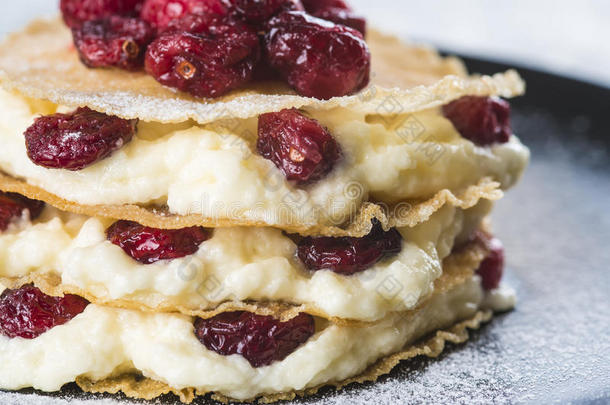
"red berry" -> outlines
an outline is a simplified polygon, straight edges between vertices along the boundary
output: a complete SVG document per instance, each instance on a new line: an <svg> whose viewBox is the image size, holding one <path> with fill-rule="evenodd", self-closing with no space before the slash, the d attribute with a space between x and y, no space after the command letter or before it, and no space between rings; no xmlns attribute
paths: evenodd
<svg viewBox="0 0 610 405"><path fill-rule="evenodd" d="M311 14L316 17L346 26L350 27L358 31L364 35L366 34L366 19L356 14L350 10L346 10L341 8L332 8L326 8Z"/></svg>
<svg viewBox="0 0 610 405"><path fill-rule="evenodd" d="M236 13L241 16L250 23L257 24L265 22L275 15L282 11L304 11L303 5L301 4L300 0L230 0Z"/></svg>
<svg viewBox="0 0 610 405"><path fill-rule="evenodd" d="M44 209L45 203L41 201L29 199L19 194L13 193L0 192L0 231L5 231L12 222L22 217L23 211L27 209L29 212L29 216L30 220L34 220L41 214L43 209Z"/></svg>
<svg viewBox="0 0 610 405"><path fill-rule="evenodd" d="M271 66L280 72L292 87L301 95L323 99L351 94L365 87L369 82L371 63L371 55L361 33L351 28L313 17L301 12L284 12L271 19L268 24L269 31L265 37L266 52Z"/></svg>
<svg viewBox="0 0 610 405"><path fill-rule="evenodd" d="M83 298L73 295L66 295L62 297L54 297L46 295L34 286L28 285L13 290L7 289L0 296L0 333L10 338L20 337L27 339L33 339L55 327L66 323L85 310L89 302Z"/></svg>
<svg viewBox="0 0 610 405"><path fill-rule="evenodd" d="M258 64L257 64L253 73L253 81L259 82L268 81L275 81L282 80L279 76L277 72L270 66L266 59L261 59Z"/></svg>
<svg viewBox="0 0 610 405"><path fill-rule="evenodd" d="M97 112L85 107L68 114L55 114L37 118L24 134L28 156L37 165L49 168L61 168L71 170L80 170L97 162L107 157L130 141L136 132L137 120L127 120Z"/></svg>
<svg viewBox="0 0 610 405"><path fill-rule="evenodd" d="M329 237L310 237L304 238L298 243L297 254L308 270L328 270L345 275L351 275L368 269L383 258L401 251L402 247L402 238L399 232L395 229L384 231L379 222L375 220L372 231L367 236L359 238L353 237L341 237L337 238Z"/></svg>
<svg viewBox="0 0 610 405"><path fill-rule="evenodd" d="M313 16L347 26L356 29L364 35L366 31L366 20L362 17L356 15L348 5L342 0L302 0L304 6L307 12Z"/></svg>
<svg viewBox="0 0 610 405"><path fill-rule="evenodd" d="M301 0L304 6L306 11L311 14L316 13L324 9L335 8L352 11L348 4L343 0Z"/></svg>
<svg viewBox="0 0 610 405"><path fill-rule="evenodd" d="M340 147L328 131L319 122L303 115L295 109L286 109L276 113L269 113L259 116L258 125L258 137L257 148L261 156L272 161L285 175L288 180L295 181L299 184L306 184L319 180L330 171L341 156Z"/></svg>
<svg viewBox="0 0 610 405"><path fill-rule="evenodd" d="M131 16L135 16L139 13L143 0L61 0L60 6L65 23L71 28L80 26L83 22L93 20L109 17L113 15Z"/></svg>
<svg viewBox="0 0 610 405"><path fill-rule="evenodd" d="M239 30L246 27L243 23L231 17L209 13L207 14L187 14L179 18L170 21L164 33L166 35L180 33L187 33L197 35L208 36L215 38L223 38L226 36L234 36L238 35Z"/></svg>
<svg viewBox="0 0 610 405"><path fill-rule="evenodd" d="M141 13L141 18L148 22L160 31L164 31L172 20L178 19L188 14L214 14L224 16L229 13L229 8L228 3L224 0L145 0Z"/></svg>
<svg viewBox="0 0 610 405"><path fill-rule="evenodd" d="M222 355L240 354L254 367L266 366L274 362L283 360L314 334L315 328L313 316L302 313L287 322L282 322L270 316L262 316L247 312L227 312L206 320L199 318L195 321L194 327L196 336L206 348Z"/></svg>
<svg viewBox="0 0 610 405"><path fill-rule="evenodd" d="M484 234L480 234L479 238L485 245L489 251L488 255L481 263L477 271L482 280L482 285L485 290L491 290L499 287L502 278L504 266L504 248L500 240L489 235Z"/></svg>
<svg viewBox="0 0 610 405"><path fill-rule="evenodd" d="M116 222L106 230L107 237L110 242L122 248L130 257L143 264L150 264L162 260L181 258L195 253L199 249L199 245L210 238L210 232L202 227L194 227L171 230L146 227L135 222L122 220Z"/></svg>
<svg viewBox="0 0 610 405"><path fill-rule="evenodd" d="M508 142L512 131L510 123L510 104L504 100L498 98L471 96L465 96L444 106L442 110L445 117L451 121L459 133L465 138L480 146L485 146L497 143L504 143Z"/></svg>
<svg viewBox="0 0 610 405"><path fill-rule="evenodd" d="M74 43L82 61L86 66L94 68L103 67L117 67L128 70L136 70L143 67L145 50L148 45L155 37L155 31L148 23L140 19L114 16L108 18L85 22L81 27L72 28Z"/></svg>
<svg viewBox="0 0 610 405"><path fill-rule="evenodd" d="M218 97L248 82L252 77L254 68L260 56L260 46L258 37L255 31L244 23L228 17L221 17L209 15L190 15L171 24L171 30L157 39L149 46L146 56L145 64L147 72L162 84L184 91L198 97ZM177 32L187 27L191 32Z"/></svg>

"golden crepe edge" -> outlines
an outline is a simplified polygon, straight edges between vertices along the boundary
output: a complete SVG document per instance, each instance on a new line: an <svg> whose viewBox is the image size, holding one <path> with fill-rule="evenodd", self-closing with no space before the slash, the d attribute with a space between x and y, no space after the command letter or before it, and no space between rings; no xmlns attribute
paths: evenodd
<svg viewBox="0 0 610 405"><path fill-rule="evenodd" d="M127 119L138 119L163 123L177 123L192 120L204 124L225 119L244 119L287 108L326 109L344 107L369 114L392 115L397 111L382 108L388 99L400 106L400 113L408 113L440 106L466 95L512 97L523 94L526 85L515 70L490 76L467 75L462 63L455 57L443 58L432 48L408 44L394 37L371 30L368 39L373 61L371 85L354 95L323 100L299 96L285 85L278 82L252 83L217 99L197 99L161 85L143 72L130 72L113 69L89 69L81 63L73 46L70 32L58 18L36 20L23 30L8 36L0 45L0 85L8 90L16 91L30 98L49 101L70 107L87 106L97 111Z"/></svg>
<svg viewBox="0 0 610 405"><path fill-rule="evenodd" d="M416 338L415 342L408 342L402 350L378 360L357 376L349 378L343 381L325 383L315 387L285 393L265 394L239 402L249 402L258 401L262 403L269 403L313 395L323 387L330 386L340 389L350 384L376 381L380 377L387 374L402 361L422 355L433 358L440 355L448 342L456 344L466 342L469 337L468 329L477 329L484 323L489 321L492 316L492 311L486 310L478 310L472 318L460 321L451 326L427 333L424 337ZM96 381L83 376L76 379L76 383L83 391L93 393L109 393L114 394L120 392L131 398L151 400L165 394L172 393L179 397L182 402L190 403L198 396L202 396L210 393L196 390L192 388L180 389L175 389L162 382L156 381L137 374L124 374ZM480 250L472 244L462 249L447 261L447 266L442 275L435 283L435 289L433 294L418 305L416 309L404 313L405 317L417 315L426 305L427 301L440 294L448 292L469 280L474 274L476 269L471 262L472 255L477 255ZM212 398L221 402L229 403L235 399L212 393ZM354 324L345 327L366 327L366 325Z"/></svg>
<svg viewBox="0 0 610 405"><path fill-rule="evenodd" d="M483 178L476 184L455 192L445 189L438 192L430 199L424 200L405 201L391 206L384 206L369 202L364 202L349 223L342 226L330 225L288 223L284 224L271 224L260 221L251 221L241 218L208 218L199 214L181 215L171 214L161 207L145 207L133 204L117 205L84 205L66 200L41 188L0 172L0 191L17 193L34 200L41 200L62 211L89 216L134 221L149 227L165 229L179 229L194 226L213 228L241 226L246 227L274 227L290 233L297 233L303 236L326 236L339 237L344 236L361 237L369 234L372 228L371 219L377 219L385 230L395 227L412 227L424 222L433 214L447 204L464 209L472 208L482 199L493 201L501 199L503 194L499 183L488 177Z"/></svg>
<svg viewBox="0 0 610 405"><path fill-rule="evenodd" d="M312 304L293 304L286 302L260 301L230 301L224 302L211 309L204 310L190 308L168 302L158 304L154 306L143 302L127 299L106 299L100 298L78 287L62 284L59 274L46 273L32 273L26 276L16 278L0 277L0 284L10 289L16 289L28 284L33 284L45 294L53 296L63 296L68 293L80 296L94 304L124 309L155 313L175 313L207 319L225 312L244 311L266 316L271 316L282 321L287 321L297 316L301 313L307 313L313 316L326 319L335 324L343 326L366 326L379 321L371 322L351 319L347 319L331 316L320 308ZM432 295L445 292L462 283L471 276L488 253L487 248L475 240L462 247L443 260L442 266L443 270L441 277L435 280ZM430 294L421 298L416 308L418 308L430 298Z"/></svg>

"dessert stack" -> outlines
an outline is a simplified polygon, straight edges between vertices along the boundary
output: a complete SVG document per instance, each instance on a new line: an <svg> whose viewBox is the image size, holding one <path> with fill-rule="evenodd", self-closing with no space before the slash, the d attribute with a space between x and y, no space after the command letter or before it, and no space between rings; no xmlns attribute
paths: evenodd
<svg viewBox="0 0 610 405"><path fill-rule="evenodd" d="M447 342L464 342L470 329L515 305L515 293L501 283L505 255L500 241L492 236L488 219L494 201L519 180L530 155L511 130L509 98L523 94L524 84L514 70L492 76L469 75L459 59L441 56L431 48L406 43L372 29L343 0L61 0L62 18L35 21L0 45L0 279L0 389L17 390L28 387L51 393L74 381L83 391L118 393L147 400L171 392L187 403L206 393L219 400L274 401L315 393L319 388L375 380L403 360L419 355L438 356Z"/></svg>

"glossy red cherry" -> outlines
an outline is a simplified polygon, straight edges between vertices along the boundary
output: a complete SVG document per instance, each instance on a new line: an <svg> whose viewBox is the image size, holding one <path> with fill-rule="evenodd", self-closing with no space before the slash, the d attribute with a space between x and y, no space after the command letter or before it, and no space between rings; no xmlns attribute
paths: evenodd
<svg viewBox="0 0 610 405"><path fill-rule="evenodd" d="M0 333L10 338L20 337L27 339L33 339L53 328L66 323L85 310L89 302L83 298L73 295L66 295L62 297L54 297L46 295L34 286L27 285L17 289L7 289L0 296Z"/></svg>
<svg viewBox="0 0 610 405"><path fill-rule="evenodd" d="M180 258L196 253L200 244L210 238L210 232L203 227L193 227L171 230L146 227L135 222L122 220L116 222L106 230L107 237L110 242L122 248L130 257L143 264L150 264L159 261Z"/></svg>
<svg viewBox="0 0 610 405"><path fill-rule="evenodd" d="M116 67L128 70L136 70L143 67L146 48L155 36L155 31L148 23L140 19L116 16L112 16L104 19L88 21L72 30L74 42L76 48L82 61L86 66L94 68L103 67Z"/></svg>
<svg viewBox="0 0 610 405"><path fill-rule="evenodd" d="M83 22L109 17L114 15L125 16L137 16L139 13L144 0L61 0L60 7L65 23L71 28L80 26Z"/></svg>
<svg viewBox="0 0 610 405"><path fill-rule="evenodd" d="M262 156L272 161L277 167L283 171L287 179L303 184L309 183L319 180L330 171L341 156L341 151L339 146L328 130L315 120L305 116L295 109L286 109L279 112L263 114L259 117L257 149Z"/></svg>
<svg viewBox="0 0 610 405"><path fill-rule="evenodd" d="M499 239L486 234L481 234L479 237L489 251L488 255L481 263L476 273L481 277L482 285L485 290L491 290L499 287L503 275L505 258L504 249L503 245Z"/></svg>
<svg viewBox="0 0 610 405"><path fill-rule="evenodd" d="M458 132L465 138L480 146L486 146L498 143L504 143L508 142L512 131L510 123L510 104L504 100L498 98L471 96L465 96L442 107L443 115L451 121Z"/></svg>
<svg viewBox="0 0 610 405"><path fill-rule="evenodd" d="M169 24L167 32L155 40L148 48L145 61L146 71L162 84L191 94L197 97L208 98L219 97L251 80L254 69L260 57L260 45L257 33L246 24L230 17L221 17L210 14L191 14Z"/></svg>
<svg viewBox="0 0 610 405"><path fill-rule="evenodd" d="M0 231L4 231L8 228L10 224L22 217L25 210L29 211L29 219L32 220L36 219L42 212L45 206L45 202L30 199L15 193L0 192Z"/></svg>
<svg viewBox="0 0 610 405"><path fill-rule="evenodd" d="M354 237L310 237L304 238L298 243L297 254L307 269L312 270L328 270L345 275L350 275L367 270L383 258L401 251L402 247L402 238L399 232L395 229L384 231L380 224L376 221L371 232L366 236L360 238Z"/></svg>
<svg viewBox="0 0 610 405"><path fill-rule="evenodd" d="M233 6L234 12L245 19L248 23L257 24L263 23L282 11L304 11L303 5L302 5L300 0L229 0Z"/></svg>
<svg viewBox="0 0 610 405"><path fill-rule="evenodd" d="M287 322L282 322L270 316L262 316L247 312L228 312L216 316L210 319L196 319L194 326L196 336L206 348L222 355L240 354L254 367L262 367L284 359L312 336L316 330L313 316L302 313Z"/></svg>
<svg viewBox="0 0 610 405"><path fill-rule="evenodd" d="M327 99L352 94L363 88L369 83L371 64L371 56L367 45L361 33L351 28L313 17L303 12L284 12L268 21L268 32L265 37L266 55L271 66L278 71L300 95L322 99Z"/></svg>
<svg viewBox="0 0 610 405"><path fill-rule="evenodd" d="M133 138L137 129L137 120L127 120L97 112L85 107L68 114L59 113L36 118L34 122L25 132L25 141L28 156L33 163L42 167L72 170L80 170L93 164L109 156L115 151L121 148Z"/></svg>
<svg viewBox="0 0 610 405"><path fill-rule="evenodd" d="M349 5L342 0L302 0L304 6L306 11L313 16L351 27L359 31L364 35L366 31L366 19L355 14Z"/></svg>
<svg viewBox="0 0 610 405"><path fill-rule="evenodd" d="M221 16L229 15L229 2L222 0L145 0L141 13L141 18L149 23L154 27L161 32L167 28L171 21L181 18L189 14L199 14L204 15L215 14Z"/></svg>

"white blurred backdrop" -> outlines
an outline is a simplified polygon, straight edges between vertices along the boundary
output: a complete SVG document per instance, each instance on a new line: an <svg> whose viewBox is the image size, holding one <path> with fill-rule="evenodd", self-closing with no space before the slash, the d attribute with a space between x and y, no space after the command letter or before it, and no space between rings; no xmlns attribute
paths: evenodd
<svg viewBox="0 0 610 405"><path fill-rule="evenodd" d="M454 52L496 60L511 62L597 83L610 87L610 0L515 0L505 1L483 0L349 0L358 11L368 16L370 23L383 30L422 42L427 42ZM56 14L58 0L25 0L19 1L5 0L0 19L0 35L17 29L35 16Z"/></svg>

